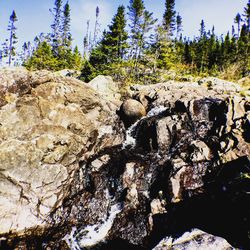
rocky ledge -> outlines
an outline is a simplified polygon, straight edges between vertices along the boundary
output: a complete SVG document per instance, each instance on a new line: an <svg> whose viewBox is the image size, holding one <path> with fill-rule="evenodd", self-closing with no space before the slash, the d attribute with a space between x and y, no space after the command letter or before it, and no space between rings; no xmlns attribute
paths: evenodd
<svg viewBox="0 0 250 250"><path fill-rule="evenodd" d="M238 85L213 78L209 78L190 83L169 82L145 86L132 86L129 93L130 99L121 104L118 93L110 94L101 92L108 86L109 91L118 90L110 78L100 77L94 81L93 86L74 79L45 71L29 72L23 69L5 69L0 71L0 235L0 248L7 249L128 249L219 249L249 249L250 241L250 161L250 103L247 97L242 96L242 90Z"/></svg>

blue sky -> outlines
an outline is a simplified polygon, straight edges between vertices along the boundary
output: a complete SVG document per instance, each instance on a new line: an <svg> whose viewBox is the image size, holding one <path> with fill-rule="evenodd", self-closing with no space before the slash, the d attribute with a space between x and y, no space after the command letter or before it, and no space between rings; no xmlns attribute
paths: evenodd
<svg viewBox="0 0 250 250"><path fill-rule="evenodd" d="M198 34L199 26L201 19L204 19L207 29L211 29L214 23L217 35L224 33L230 30L235 16L239 11L241 14L248 1L246 0L176 0L176 10L183 17L184 35L187 36L192 37ZM53 19L48 9L53 8L54 0L0 0L0 8L1 12L0 19L0 43L2 43L8 35L6 31L9 17L13 9L15 9L18 17L18 21L17 26L18 30L17 34L19 38L19 46L25 41L33 41L34 37L41 32L49 33L52 20ZM130 0L69 0L71 8L72 25L71 27L74 40L74 44L78 44L81 49L82 45L82 41L86 30L86 22L90 19L93 26L95 16L95 9L97 5L100 7L100 15L101 29L105 29L110 22L117 9L120 4L127 6ZM147 9L154 13L154 16L161 21L164 10L164 0L143 0Z"/></svg>

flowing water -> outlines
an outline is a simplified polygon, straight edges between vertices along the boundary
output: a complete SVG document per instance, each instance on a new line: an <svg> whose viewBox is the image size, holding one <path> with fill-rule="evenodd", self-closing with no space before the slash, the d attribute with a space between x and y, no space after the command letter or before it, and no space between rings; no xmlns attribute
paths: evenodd
<svg viewBox="0 0 250 250"><path fill-rule="evenodd" d="M79 230L75 227L74 226L69 234L68 234L63 238L71 250L77 250L88 249L97 245L105 240L112 226L117 214L121 213L121 206L118 202L117 204L111 205L110 210L107 215L103 222L98 224L92 225L88 225L84 228Z"/></svg>
<svg viewBox="0 0 250 250"><path fill-rule="evenodd" d="M151 109L146 116L143 117L135 123L130 126L127 130L126 133L126 137L124 143L123 141L122 149L124 149L128 148L133 149L136 145L136 130L142 120L152 117L157 116L166 111L168 109L162 105Z"/></svg>

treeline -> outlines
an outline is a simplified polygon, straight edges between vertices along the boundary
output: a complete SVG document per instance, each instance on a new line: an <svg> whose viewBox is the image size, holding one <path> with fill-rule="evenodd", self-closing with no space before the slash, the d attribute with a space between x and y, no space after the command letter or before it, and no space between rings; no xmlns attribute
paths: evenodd
<svg viewBox="0 0 250 250"><path fill-rule="evenodd" d="M182 16L175 10L175 0L165 0L165 9L162 20L158 20L153 17L153 13L146 9L143 0L130 0L127 8L120 5L110 24L100 37L98 34L100 25L99 21L100 9L96 8L96 13L94 32L90 32L88 20L87 25L87 31L83 38L83 55L81 55L77 47L72 48L72 36L70 30L70 8L68 1L64 6L62 0L56 0L52 12L54 19L51 28L51 33L36 37L33 45L29 42L24 44L22 53L16 54L17 37L15 24L17 20L16 14L13 10L8 28L10 36L3 45L1 53L1 59L5 58L8 64L22 64L29 69L46 69L55 71L66 68L80 70L82 80L88 81L100 74L111 75L117 80L128 82L137 82L150 83L159 81L172 70L180 75L216 75L225 72L235 78L239 78L248 75L250 71L250 1L246 4L242 14L238 13L235 18L231 31L219 37L215 33L215 27L208 31L202 19L200 25L199 36L192 39L183 37Z"/></svg>

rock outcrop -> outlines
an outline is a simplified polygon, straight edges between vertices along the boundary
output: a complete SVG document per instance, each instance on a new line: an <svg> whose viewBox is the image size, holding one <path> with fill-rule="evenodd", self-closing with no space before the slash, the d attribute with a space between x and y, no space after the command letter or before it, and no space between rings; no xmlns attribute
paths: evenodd
<svg viewBox="0 0 250 250"><path fill-rule="evenodd" d="M62 201L69 195L69 187L81 165L90 157L100 151L105 147L113 146L122 142L122 135L116 132L117 127L116 106L102 98L86 84L71 78L61 77L48 72L38 72L30 73L25 70L5 69L0 72L3 105L0 111L0 119L1 123L0 130L0 170L0 235L14 233L21 235L34 227L38 231L48 227L50 214L62 205Z"/></svg>
<svg viewBox="0 0 250 250"><path fill-rule="evenodd" d="M249 234L250 228L250 177L250 101L241 95L241 89L238 85L212 78L204 79L197 83L187 83L169 82L146 86L132 86L130 105L124 110L124 103L121 109L129 119L123 125L124 118L119 111L119 101L96 92L92 87L75 79L45 72L28 72L22 69L1 71L0 150L0 229L1 245L7 248L34 249L44 248L49 249L99 249L167 249L163 245L171 242L173 249L187 249L193 246L200 250L206 245L211 248L220 244L227 249L239 248L247 249L250 244ZM194 228L198 229L185 234Z"/></svg>

